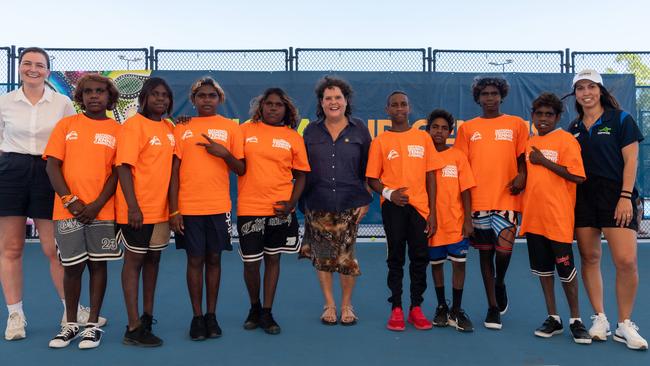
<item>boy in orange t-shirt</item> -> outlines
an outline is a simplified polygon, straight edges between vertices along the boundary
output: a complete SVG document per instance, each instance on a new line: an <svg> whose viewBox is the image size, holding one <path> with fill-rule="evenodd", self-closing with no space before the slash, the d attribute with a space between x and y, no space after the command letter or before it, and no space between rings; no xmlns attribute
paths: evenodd
<svg viewBox="0 0 650 366"><path fill-rule="evenodd" d="M123 340L123 344L141 346L160 346L163 341L152 333L154 296L161 252L167 246L170 237L168 203L168 190L171 174L173 153L175 142L171 123L164 118L170 116L173 107L172 90L162 78L152 77L145 82L138 98L140 108L138 114L126 120L122 126L118 140L116 160L119 182L116 194L116 219L118 226L117 241L126 248L122 274L122 282L128 318L128 324ZM143 280L143 315L139 317L138 301L139 289L139 280L141 271Z"/></svg>
<svg viewBox="0 0 650 366"><path fill-rule="evenodd" d="M216 319L216 305L219 291L221 272L221 251L232 250L231 239L231 208L229 174L231 170L241 176L246 169L243 160L243 140L238 123L217 114L217 107L225 101L225 93L219 84L209 76L198 80L191 86L190 99L198 113L198 117L192 117L188 123L177 125L174 130L176 144L170 187L170 225L175 234L177 248L186 250L187 258L187 282L193 313L189 334L192 340L200 340L219 337L223 333ZM202 312L202 299L205 277L206 313Z"/></svg>
<svg viewBox="0 0 650 366"><path fill-rule="evenodd" d="M387 324L388 330L401 331L405 329L404 314L402 308L402 283L406 249L408 244L411 304L408 321L418 329L431 329L432 325L422 312L421 305L426 287L426 271L428 263L427 241L436 231L435 193L436 189L434 170L441 168L442 163L429 135L424 131L412 128L407 120L410 110L407 94L396 90L388 96L386 110L392 121L391 129L376 137L371 143L366 173L370 187L383 196L381 207L383 223L387 242L388 285L392 295L388 300L392 305L391 315Z"/></svg>
<svg viewBox="0 0 650 366"><path fill-rule="evenodd" d="M527 182L523 200L523 216L520 233L526 235L531 271L539 276L545 299L548 315L542 326L536 329L534 334L539 337L548 338L563 331L562 323L557 311L554 293L554 269L556 268L570 307L570 329L575 342L581 344L589 344L592 340L580 317L578 297L578 282L572 249L576 195L576 185L585 181L585 173L581 156L580 146L575 138L569 133L555 127L563 111L563 104L555 94L543 93L533 102L532 119L539 134L529 140L526 151L527 161Z"/></svg>
<svg viewBox="0 0 650 366"><path fill-rule="evenodd" d="M113 167L116 150L116 140L119 124L106 115L107 109L113 109L120 94L111 80L96 74L88 74L79 80L75 89L74 98L84 112L61 120L53 130L43 156L47 161L46 170L57 196L54 202L55 237L60 260L66 273L64 277L66 316L59 333L48 343L51 348L64 348L76 337L81 336L80 349L99 347L103 331L98 328L106 323L106 319L99 317L107 282L107 268L106 261L120 259L123 252L115 242L115 221L113 201L117 180ZM87 265L90 275L90 315L85 329L80 331L77 314L83 272Z"/></svg>
<svg viewBox="0 0 650 366"><path fill-rule="evenodd" d="M437 230L433 237L429 241L429 259L432 266L432 272L438 304L432 324L439 327L444 327L450 324L460 331L465 332L473 332L472 322L461 307L462 298L465 276L465 265L469 244L468 237L474 232L471 217L471 199L470 188L475 186L474 178L466 157L462 152L455 148L447 146L446 142L455 124L455 119L449 112L437 108L428 115L426 129L430 134L436 149L444 163L444 167L436 172L436 192ZM445 297L444 276L443 265L446 259L452 262L452 286L453 302L450 312Z"/></svg>
<svg viewBox="0 0 650 366"><path fill-rule="evenodd" d="M471 245L479 250L481 271L488 304L488 309L484 324L485 328L498 330L502 328L501 317L508 309L508 301L505 282L505 277L512 253L518 215L520 211L520 194L524 188L526 179L524 152L529 133L528 125L519 117L503 114L500 110L500 105L508 94L509 86L505 79L498 77L478 77L472 86L474 101L482 107L482 115L461 125L458 129L454 147L459 149L467 156L477 185L471 190L474 233L470 239Z"/></svg>

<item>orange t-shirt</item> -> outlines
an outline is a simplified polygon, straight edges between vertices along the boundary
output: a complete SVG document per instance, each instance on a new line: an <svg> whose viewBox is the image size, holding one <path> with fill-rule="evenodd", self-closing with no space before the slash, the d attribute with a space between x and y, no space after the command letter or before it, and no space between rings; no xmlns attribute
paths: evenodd
<svg viewBox="0 0 650 366"><path fill-rule="evenodd" d="M135 195L143 215L143 224L149 224L160 223L168 220L168 191L171 172L173 152L175 143L172 124L167 121L152 121L139 113L124 122L118 137L117 152L115 165L129 164L131 168ZM128 206L119 183L115 202L117 223L128 224Z"/></svg>
<svg viewBox="0 0 650 366"><path fill-rule="evenodd" d="M310 168L303 139L295 130L285 126L271 126L261 122L250 122L240 125L244 139L244 154L246 162L246 173L238 178L238 201L237 216L274 216L273 205L278 201L286 201L290 199L293 188L293 180L292 169L308 172Z"/></svg>
<svg viewBox="0 0 650 366"><path fill-rule="evenodd" d="M433 144L430 135L423 131L415 128L402 132L387 131L376 137L372 142L370 146L366 175L367 177L380 179L385 187L390 189L407 188L405 192L409 197L409 203L426 219L429 214L429 207L428 194L426 188L426 173L443 167L443 163Z"/></svg>
<svg viewBox="0 0 650 366"><path fill-rule="evenodd" d="M545 157L559 165L566 167L569 173L581 177L585 176L580 146L576 139L569 133L558 128L544 136L535 136L528 142L526 150L526 160L528 172L526 188L524 192L521 231L521 236L527 232L540 235L557 242L569 243L573 242L574 222L574 211L576 199L576 184L561 177L543 166L531 164L528 158L533 146L539 149Z"/></svg>
<svg viewBox="0 0 650 366"><path fill-rule="evenodd" d="M508 210L521 211L520 204L520 195L512 195L507 186L512 179L517 175L517 157L524 153L529 134L529 128L525 121L518 117L505 114L499 117L488 119L477 117L461 125L458 130L454 146L460 150L467 156L477 185L471 189L473 211L496 210Z"/></svg>
<svg viewBox="0 0 650 366"><path fill-rule="evenodd" d="M443 168L436 171L436 201L437 223L437 230L435 234L429 241L429 246L439 246L457 243L463 239L462 233L462 229L464 221L464 210L461 197L462 192L475 186L474 178L466 156L458 149L452 147L439 153L444 163Z"/></svg>
<svg viewBox="0 0 650 366"><path fill-rule="evenodd" d="M231 207L229 173L229 169L224 160L209 154L203 146L197 145L198 142L208 143L202 134L206 134L213 140L222 145L237 159L244 159L242 134L238 124L233 120L218 115L207 117L193 117L188 124L179 124L173 129L176 143L175 154L181 161L179 175L179 193L178 202L181 215L209 215L230 212Z"/></svg>
<svg viewBox="0 0 650 366"><path fill-rule="evenodd" d="M42 158L52 157L62 161L62 171L63 177L71 193L86 203L90 203L96 200L103 189L109 176L111 175L116 152L116 139L120 126L114 119L94 120L81 113L61 119L52 132ZM96 220L115 220L114 197L111 197L98 213ZM60 220L69 219L75 217L64 208L57 194L54 201L53 220Z"/></svg>

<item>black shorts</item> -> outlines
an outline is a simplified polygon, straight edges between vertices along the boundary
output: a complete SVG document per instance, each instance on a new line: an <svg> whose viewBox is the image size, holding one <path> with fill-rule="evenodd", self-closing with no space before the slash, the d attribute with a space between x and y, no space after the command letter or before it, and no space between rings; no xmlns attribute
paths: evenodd
<svg viewBox="0 0 650 366"><path fill-rule="evenodd" d="M54 192L46 172L46 161L39 156L8 152L0 154L0 216L24 216L36 219L52 219L54 199Z"/></svg>
<svg viewBox="0 0 650 366"><path fill-rule="evenodd" d="M177 249L185 249L189 256L198 257L204 257L208 252L213 253L219 253L224 250L232 251L231 238L231 219L230 212L226 213L211 215L183 215L184 235L176 233L175 237Z"/></svg>
<svg viewBox="0 0 650 366"><path fill-rule="evenodd" d="M622 183L599 177L589 177L585 182L577 186L575 213L575 228L586 227L600 228L607 227L618 227L614 218L615 209L621 195ZM632 207L633 213L630 223L624 227L637 231L638 229L637 214L638 209L636 203L638 194L635 188L632 195Z"/></svg>
<svg viewBox="0 0 650 366"><path fill-rule="evenodd" d="M556 242L538 234L527 233L526 235L531 272L538 276L553 276L556 268L561 282L569 282L573 280L577 273L575 266L571 243Z"/></svg>
<svg viewBox="0 0 650 366"><path fill-rule="evenodd" d="M282 253L296 253L300 250L299 227L296 215L297 214L293 213L287 217L283 218L276 216L238 216L237 221L237 228L239 235L240 250L239 251L241 257L244 262L255 262L263 259L264 254L270 255Z"/></svg>
<svg viewBox="0 0 650 366"><path fill-rule="evenodd" d="M170 237L170 231L168 221L154 224L145 224L139 229L133 229L129 224L116 224L117 230L116 239L117 243L123 245L127 251L139 254L145 254L149 251L161 251L167 247Z"/></svg>

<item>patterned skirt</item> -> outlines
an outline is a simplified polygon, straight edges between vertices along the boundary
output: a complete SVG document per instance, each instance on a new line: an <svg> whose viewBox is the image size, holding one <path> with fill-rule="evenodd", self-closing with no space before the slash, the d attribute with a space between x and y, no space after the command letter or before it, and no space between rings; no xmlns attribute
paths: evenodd
<svg viewBox="0 0 650 366"><path fill-rule="evenodd" d="M361 275L357 259L355 258L354 247L356 240L358 227L357 220L359 213L355 207L341 212L334 212L315 210L305 210L305 232L301 252L301 257L306 257L311 259L315 268L320 271L331 272L338 272L345 275L356 276Z"/></svg>

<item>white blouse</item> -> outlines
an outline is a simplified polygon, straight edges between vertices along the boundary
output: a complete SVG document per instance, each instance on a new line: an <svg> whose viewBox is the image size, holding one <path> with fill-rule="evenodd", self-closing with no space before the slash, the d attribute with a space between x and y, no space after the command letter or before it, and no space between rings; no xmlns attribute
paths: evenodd
<svg viewBox="0 0 650 366"><path fill-rule="evenodd" d="M42 98L33 106L20 88L5 95L0 96L0 151L34 155L41 155L44 151L53 128L62 118L77 113L71 101L67 96L55 92L46 86Z"/></svg>

